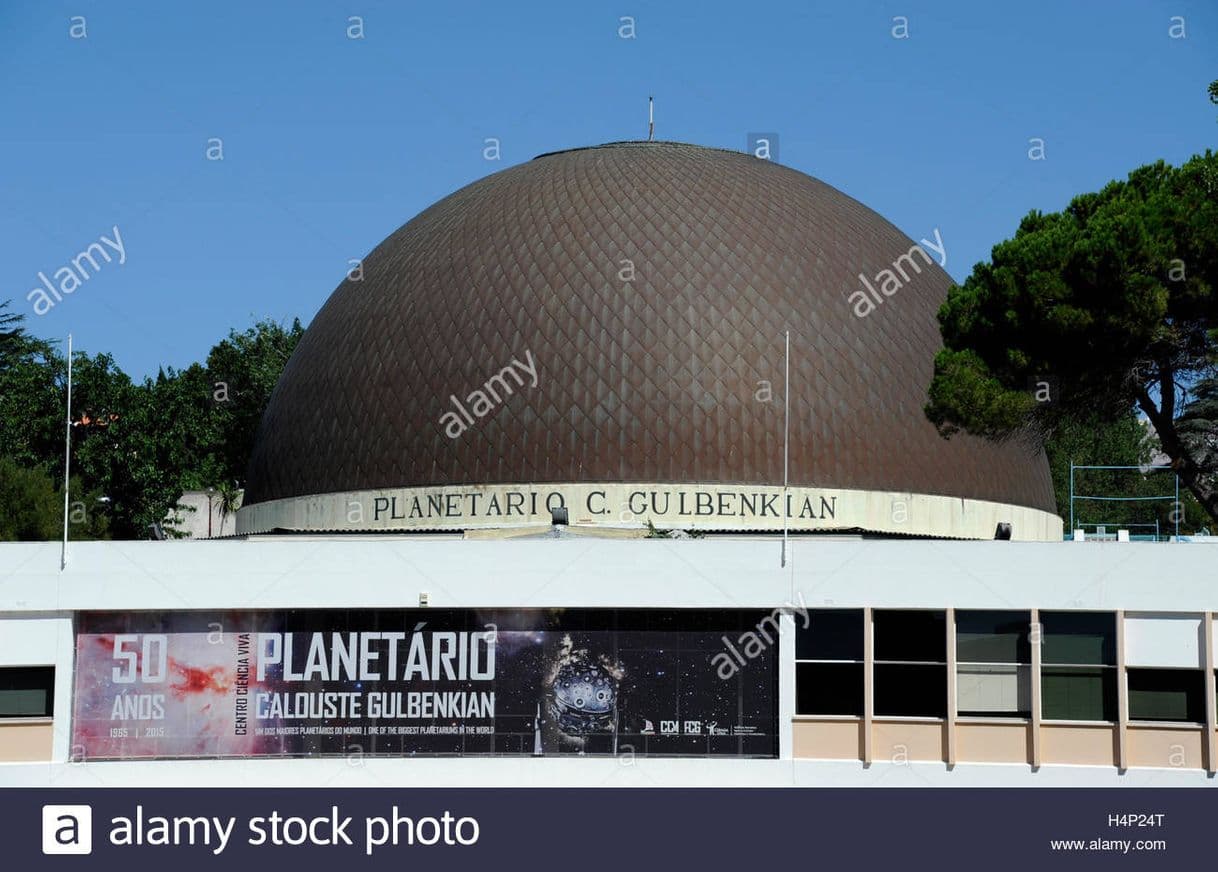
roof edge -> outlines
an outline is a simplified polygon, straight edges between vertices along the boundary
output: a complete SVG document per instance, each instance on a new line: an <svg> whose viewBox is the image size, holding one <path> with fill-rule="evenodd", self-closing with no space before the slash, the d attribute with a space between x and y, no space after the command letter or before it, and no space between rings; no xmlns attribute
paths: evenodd
<svg viewBox="0 0 1218 872"><path fill-rule="evenodd" d="M537 155L531 160L537 160L548 157L565 154L602 149L623 148L669 148L724 153L748 157L748 153L743 151L678 141L656 140L623 140L599 144L575 147L546 152Z"/></svg>

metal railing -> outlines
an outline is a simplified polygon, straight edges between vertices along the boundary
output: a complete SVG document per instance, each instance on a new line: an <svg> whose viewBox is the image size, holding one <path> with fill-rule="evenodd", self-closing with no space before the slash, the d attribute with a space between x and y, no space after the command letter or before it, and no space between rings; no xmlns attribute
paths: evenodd
<svg viewBox="0 0 1218 872"><path fill-rule="evenodd" d="M1076 465L1071 461L1070 468L1070 531L1076 529L1074 504L1076 500L1089 500L1115 502L1170 500L1174 502L1171 519L1174 523L1175 540L1179 541L1180 510L1179 503L1179 474L1174 475L1175 491L1173 495L1163 495L1126 497L1116 496L1075 494L1075 470L1137 470L1144 473L1155 470L1172 470L1170 465L1140 465L1132 466L1110 465ZM1154 526L1158 540L1159 527L1157 519L1154 524L1125 524L1119 525L1125 528L1137 526ZM1108 525L1086 524L1078 526L1106 526Z"/></svg>

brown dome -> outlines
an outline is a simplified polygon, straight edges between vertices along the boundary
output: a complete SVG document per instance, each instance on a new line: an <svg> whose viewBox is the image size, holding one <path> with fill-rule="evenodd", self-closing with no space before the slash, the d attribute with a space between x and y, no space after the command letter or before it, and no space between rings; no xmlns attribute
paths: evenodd
<svg viewBox="0 0 1218 872"><path fill-rule="evenodd" d="M1016 444L992 444L968 436L942 440L922 412L940 338L935 314L952 281L937 265L926 266L865 317L856 317L849 296L914 245L888 221L836 189L794 170L744 154L673 143L621 143L549 154L482 179L443 199L400 228L365 258L362 281L344 280L315 317L279 380L262 421L248 474L247 504L298 496L411 486L568 482L632 482L778 484L782 482L783 331L791 330L791 484L965 497L1054 511L1053 493L1045 456ZM442 422L452 405L527 351L535 362L537 387L529 380L453 439Z"/></svg>

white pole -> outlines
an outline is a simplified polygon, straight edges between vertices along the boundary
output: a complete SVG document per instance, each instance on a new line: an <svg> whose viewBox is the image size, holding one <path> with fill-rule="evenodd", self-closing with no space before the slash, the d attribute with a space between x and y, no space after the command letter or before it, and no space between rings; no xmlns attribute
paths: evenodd
<svg viewBox="0 0 1218 872"><path fill-rule="evenodd" d="M649 128L648 141L652 141L654 134L654 111L653 98L649 95Z"/></svg>
<svg viewBox="0 0 1218 872"><path fill-rule="evenodd" d="M67 348L67 398L65 446L64 497L63 535L61 555L61 571L66 568L68 535L69 509L69 487L70 465L71 431L72 426L71 411L72 367L72 337L69 333Z"/></svg>
<svg viewBox="0 0 1218 872"><path fill-rule="evenodd" d="M781 557L781 566L785 568L788 534L788 515L789 455L789 362L790 336L788 330L785 334L784 379L784 456L783 493L783 535Z"/></svg>

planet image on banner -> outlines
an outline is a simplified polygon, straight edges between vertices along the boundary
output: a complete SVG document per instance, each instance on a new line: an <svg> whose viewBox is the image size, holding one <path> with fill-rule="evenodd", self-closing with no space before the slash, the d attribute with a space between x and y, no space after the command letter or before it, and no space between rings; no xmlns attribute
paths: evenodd
<svg viewBox="0 0 1218 872"><path fill-rule="evenodd" d="M586 648L576 649L570 635L563 635L559 650L545 683L550 724L564 743L582 748L590 735L610 735L616 748L619 682L625 670L604 655L594 659Z"/></svg>

